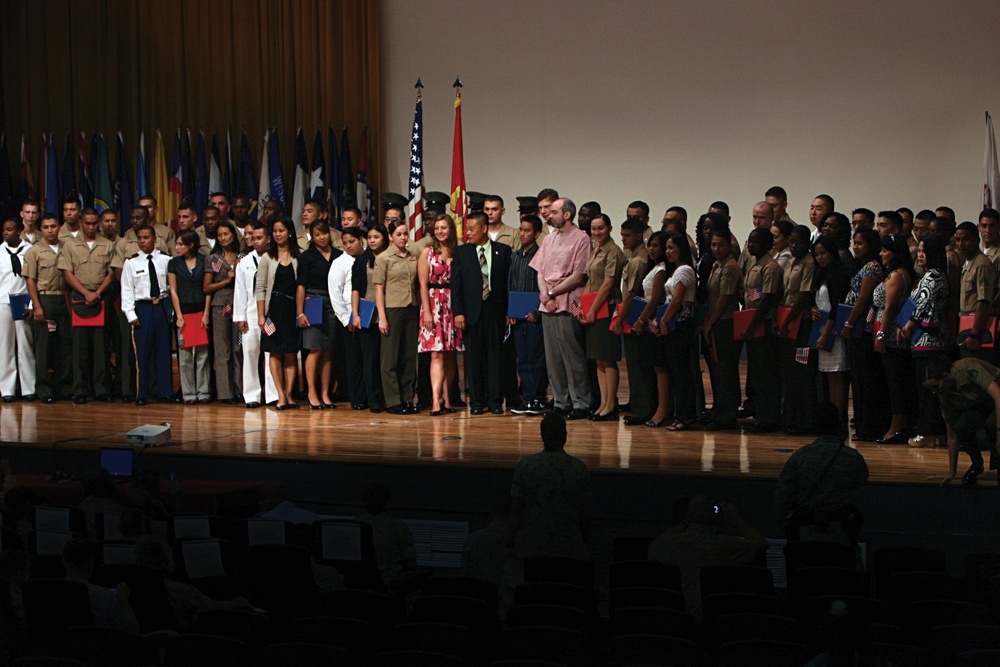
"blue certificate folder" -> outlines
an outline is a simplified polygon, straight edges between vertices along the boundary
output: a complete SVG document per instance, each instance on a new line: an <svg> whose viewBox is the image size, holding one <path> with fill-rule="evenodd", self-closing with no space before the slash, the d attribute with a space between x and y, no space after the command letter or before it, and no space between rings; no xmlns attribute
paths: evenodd
<svg viewBox="0 0 1000 667"><path fill-rule="evenodd" d="M648 303L648 301L637 297L633 297L627 319L629 326L633 327ZM667 310L669 303L664 303L657 307L650 321L659 321ZM667 321L667 330L671 332L676 329L676 323L673 318ZM647 320L644 331L648 332L655 331Z"/></svg>
<svg viewBox="0 0 1000 667"><path fill-rule="evenodd" d="M828 322L830 312L826 311L820 310L820 319L813 321L807 345L808 347L815 348L819 338L822 334L823 330ZM826 352L832 350L834 339L832 334L828 340L825 348Z"/></svg>
<svg viewBox="0 0 1000 667"><path fill-rule="evenodd" d="M508 297L508 310L507 317L512 319L521 320L526 319L527 315L540 307L540 298L538 292L509 292Z"/></svg>
<svg viewBox="0 0 1000 667"><path fill-rule="evenodd" d="M27 311L32 308L29 294L10 294L9 298L12 320L27 320Z"/></svg>
<svg viewBox="0 0 1000 667"><path fill-rule="evenodd" d="M838 304L836 314L834 328L834 332L840 334L843 330L849 316L853 309L853 305L843 304ZM864 327L864 321L862 317L854 324L852 331L854 338L860 338Z"/></svg>
<svg viewBox="0 0 1000 667"><path fill-rule="evenodd" d="M323 323L323 299L319 297L312 297L304 299L303 312L312 327Z"/></svg>
<svg viewBox="0 0 1000 667"><path fill-rule="evenodd" d="M359 302L359 315L362 328L369 328L371 324L375 310L375 302L362 299Z"/></svg>

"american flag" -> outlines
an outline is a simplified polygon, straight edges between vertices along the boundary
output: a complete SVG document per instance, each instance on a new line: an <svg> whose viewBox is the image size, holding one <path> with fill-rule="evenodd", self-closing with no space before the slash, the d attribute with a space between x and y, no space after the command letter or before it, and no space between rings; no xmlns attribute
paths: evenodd
<svg viewBox="0 0 1000 667"><path fill-rule="evenodd" d="M579 303L575 301L573 301L570 306L570 310L571 314L575 317L579 317L582 313L582 309Z"/></svg>
<svg viewBox="0 0 1000 667"><path fill-rule="evenodd" d="M225 316L232 312L232 306L228 304L226 305L225 305L222 311L222 315Z"/></svg>
<svg viewBox="0 0 1000 667"><path fill-rule="evenodd" d="M753 302L759 301L762 297L762 293L758 287L752 287L747 290L746 295L746 299L748 303Z"/></svg>
<svg viewBox="0 0 1000 667"><path fill-rule="evenodd" d="M269 336L273 335L276 331L276 327L270 318L267 318L262 329L265 334Z"/></svg>
<svg viewBox="0 0 1000 667"><path fill-rule="evenodd" d="M420 240L423 235L422 205L425 191L422 158L423 131L422 114L422 84L418 79L417 86L417 93L411 139L408 202L407 209L409 233L411 240Z"/></svg>
<svg viewBox="0 0 1000 667"><path fill-rule="evenodd" d="M222 260L217 256L213 256L211 263L211 270L216 273L220 271L223 265Z"/></svg>
<svg viewBox="0 0 1000 667"><path fill-rule="evenodd" d="M874 306L870 307L870 308L866 317L866 323L871 324L875 320L876 310Z"/></svg>
<svg viewBox="0 0 1000 667"><path fill-rule="evenodd" d="M795 359L796 362L802 364L808 364L810 355L810 347L802 347L800 348L796 348Z"/></svg>

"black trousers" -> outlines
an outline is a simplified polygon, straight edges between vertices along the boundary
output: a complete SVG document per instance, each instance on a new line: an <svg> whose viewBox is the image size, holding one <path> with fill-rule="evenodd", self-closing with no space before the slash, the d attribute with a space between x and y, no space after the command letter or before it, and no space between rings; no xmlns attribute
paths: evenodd
<svg viewBox="0 0 1000 667"><path fill-rule="evenodd" d="M466 326L464 338L466 378L469 389L470 407L495 409L503 407L503 397L500 386L501 351L505 325L505 313L496 312L496 301L491 295L482 304L482 310L476 323Z"/></svg>

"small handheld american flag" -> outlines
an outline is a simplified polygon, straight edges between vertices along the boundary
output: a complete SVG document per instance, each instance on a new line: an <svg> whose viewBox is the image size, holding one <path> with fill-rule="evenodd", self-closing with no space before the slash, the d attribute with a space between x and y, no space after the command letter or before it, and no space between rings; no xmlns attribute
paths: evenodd
<svg viewBox="0 0 1000 667"><path fill-rule="evenodd" d="M875 320L876 310L874 306L870 307L870 308L866 317L866 323L871 324Z"/></svg>
<svg viewBox="0 0 1000 667"><path fill-rule="evenodd" d="M217 272L221 270L223 263L221 259L217 256L213 256L211 264L211 268L213 272Z"/></svg>
<svg viewBox="0 0 1000 667"><path fill-rule="evenodd" d="M276 327L270 318L267 318L262 329L265 334L269 336L273 335L276 331Z"/></svg>
<svg viewBox="0 0 1000 667"><path fill-rule="evenodd" d="M225 316L232 312L232 306L228 304L226 305L225 305L222 311L222 315Z"/></svg>
<svg viewBox="0 0 1000 667"><path fill-rule="evenodd" d="M809 364L810 351L810 347L803 347L801 348L796 348L795 359L796 362L802 364Z"/></svg>
<svg viewBox="0 0 1000 667"><path fill-rule="evenodd" d="M570 304L570 313L575 317L579 317L582 312L582 308L578 302L575 301Z"/></svg>

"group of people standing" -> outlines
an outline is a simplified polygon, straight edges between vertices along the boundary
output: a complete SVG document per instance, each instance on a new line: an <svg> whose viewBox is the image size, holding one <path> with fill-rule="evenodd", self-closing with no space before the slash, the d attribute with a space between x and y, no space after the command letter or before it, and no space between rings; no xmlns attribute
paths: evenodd
<svg viewBox="0 0 1000 667"><path fill-rule="evenodd" d="M4 401L60 398L147 401L153 386L160 400L174 400L170 348L177 347L182 401L202 404L214 400L293 409L302 354L301 386L312 409L330 408L346 392L353 408L404 415L428 408L434 417L465 406L458 383L457 352L463 352L470 413L565 414L568 419L615 420L626 411L625 423L681 431L703 423L710 431L736 428L741 417L748 432L812 433L814 408L821 396L833 401L848 432L848 397L853 395L855 440L930 446L948 430L929 380L945 376L956 353L993 363L1000 225L994 209L956 227L952 209L837 213L831 196L819 195L810 206L811 229L788 218L786 192L774 186L753 209L753 229L742 249L730 230L729 206L715 201L688 235L686 210L672 205L655 233L649 225L649 205L632 201L615 242L612 220L595 201L580 206L550 189L519 200L519 226L506 225L502 197L477 194L461 232L435 193L429 193L415 241L399 195L385 195L383 222L364 231L356 208L342 211L340 230L332 226L323 202L305 203L300 233L277 201L266 202L260 221L250 222L247 198L215 194L201 213L184 203L178 212L179 232L155 223L156 201L146 196L130 214L131 228L121 236L115 213L80 209L74 197L65 201L63 225L53 214L39 218L37 202L25 201L20 218L4 221L4 253L0 253L0 389ZM618 402L619 368L624 355L632 394L626 405ZM738 362L744 342L748 361L746 400L741 402ZM706 412L699 357L705 357L714 400ZM266 373L257 372L262 352Z"/></svg>

